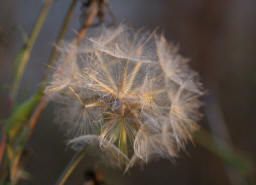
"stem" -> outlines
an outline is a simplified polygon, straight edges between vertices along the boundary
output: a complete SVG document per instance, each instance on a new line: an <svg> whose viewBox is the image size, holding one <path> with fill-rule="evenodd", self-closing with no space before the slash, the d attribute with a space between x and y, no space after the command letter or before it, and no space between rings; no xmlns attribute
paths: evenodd
<svg viewBox="0 0 256 185"><path fill-rule="evenodd" d="M56 40L56 46L59 46L67 30L68 25L72 17L73 12L77 2L79 1L77 0L73 0L67 12L62 25L59 33ZM48 66L52 66L54 63L57 57L58 53L57 47L54 47L51 53L51 54L50 58L48 62ZM44 82L46 81L49 74L50 70L47 70L44 75L43 78L42 82Z"/></svg>
<svg viewBox="0 0 256 185"><path fill-rule="evenodd" d="M87 150L89 146L90 145L86 145L83 149L79 151L74 155L72 159L68 164L57 181L55 185L64 185L66 181L71 174L75 168L79 163L83 157L84 157Z"/></svg>
<svg viewBox="0 0 256 185"><path fill-rule="evenodd" d="M5 149L6 145L6 138L4 137L0 138L2 139L0 143L0 165L2 161L2 160L4 156Z"/></svg>
<svg viewBox="0 0 256 185"><path fill-rule="evenodd" d="M56 46L58 46L63 38L67 30L68 25L71 19L75 6L78 1L79 0L73 0L66 14L62 25L59 33L56 40ZM30 130L27 137L29 138L32 133L37 122L39 118L41 113L46 105L47 105L48 99L45 95L43 98L41 98L40 102L33 114L29 122ZM54 47L51 54L50 59L49 57L48 65L51 66L53 65L57 57L58 53L58 51L56 47ZM50 70L47 70L44 75L43 78L42 82L44 83L47 80ZM45 87L43 86L38 90L40 91L44 91Z"/></svg>
<svg viewBox="0 0 256 185"><path fill-rule="evenodd" d="M195 135L195 139L201 146L221 159L222 162L226 165L236 170L241 176L241 177L250 176L250 174L252 170L252 163L250 159L249 158L234 150L232 147L220 140L215 140L207 131L202 128L200 128L200 132L199 130Z"/></svg>
<svg viewBox="0 0 256 185"><path fill-rule="evenodd" d="M120 118L123 120L120 120L120 129L119 144L120 150L128 157L127 142L127 134L125 128L125 123L123 119L124 118Z"/></svg>
<svg viewBox="0 0 256 185"><path fill-rule="evenodd" d="M79 45L82 40L85 36L89 27L90 27L94 18L99 10L98 11L98 6L96 1L93 1L90 6L87 10L88 12L86 13L88 16L83 25L81 30L79 32L75 41L75 44L78 45Z"/></svg>
<svg viewBox="0 0 256 185"><path fill-rule="evenodd" d="M86 33L89 27L92 23L93 19L95 16L98 10L96 5L94 4L92 4L90 8L89 14L87 19L86 19L82 28L78 34L75 41L75 44L79 45ZM48 97L46 96L44 96L41 100L35 111L32 116L29 123L30 127L30 136L33 131L33 129L37 122L48 101ZM64 23L57 39L56 43L58 44L61 40L63 37L66 30L67 26L68 23ZM51 65L53 65L57 55L57 51L55 47L54 49L56 51L53 51L49 61L50 66ZM70 8L66 16L65 21L69 21L70 20L71 12L72 14L74 6L73 3L75 2L77 2L77 0L74 0L73 2L71 5L72 8ZM43 82L46 81L49 73L49 71L47 71L46 74L43 79ZM44 85L40 90L43 91L44 89ZM69 58L69 56L66 57Z"/></svg>
<svg viewBox="0 0 256 185"><path fill-rule="evenodd" d="M43 24L45 20L51 6L53 2L53 0L47 0L44 4L44 5L38 18L35 25L33 30L27 42L19 52L15 59L15 65L17 65L16 74L15 78L14 79L13 85L11 89L11 96L13 100L15 100L20 83L25 68L30 57L30 54L36 40L41 30Z"/></svg>
<svg viewBox="0 0 256 185"><path fill-rule="evenodd" d="M19 52L15 60L16 67L17 71L13 85L10 92L12 100L15 100L22 76L25 68L30 56L31 51L38 35L44 22L52 3L55 0L46 0L46 1L37 20L34 28L28 41ZM40 97L38 102L40 102L33 114L30 118L29 124L23 135L21 139L22 141L22 148L25 144L31 135L41 113L47 104L48 100L48 96L42 96L45 88L45 84L43 84L38 91L39 94L42 93ZM88 7L87 18L85 21L83 26L76 37L75 44L79 45L86 33L88 28L92 23L93 19L96 15L98 9L96 1ZM65 17L60 31L56 40L56 45L59 45L64 36L72 16L73 11L78 0L72 0L72 2ZM63 178L58 181L62 185L71 173L77 164L78 164L85 152L86 151L81 151L80 154L81 155L77 154L77 160L73 159L73 164L67 170ZM58 54L58 50L54 47L51 54L49 61L49 65L53 65L56 60ZM42 82L46 82L48 75L50 70L48 69L44 75ZM19 149L22 152L23 148Z"/></svg>
<svg viewBox="0 0 256 185"><path fill-rule="evenodd" d="M67 30L68 25L72 17L73 12L75 8L75 6L78 1L79 0L73 0L67 12L62 25L59 33L56 40L56 46L60 46L59 45L65 34ZM36 124L40 116L40 115L44 108L47 104L48 100L47 96L44 96L41 100L35 111L32 116L29 122L29 125L30 129L27 138L28 139L30 135L31 135ZM56 47L54 47L51 53L48 63L49 66L52 66L56 60L58 53L58 51ZM49 74L50 70L48 69L45 73L42 81L43 83L46 82L47 78ZM38 90L40 91L44 91L45 87L43 86ZM92 20L88 21L87 20L86 23L88 22L89 26L91 24ZM87 26L87 24L85 25ZM84 31L84 28L83 29Z"/></svg>

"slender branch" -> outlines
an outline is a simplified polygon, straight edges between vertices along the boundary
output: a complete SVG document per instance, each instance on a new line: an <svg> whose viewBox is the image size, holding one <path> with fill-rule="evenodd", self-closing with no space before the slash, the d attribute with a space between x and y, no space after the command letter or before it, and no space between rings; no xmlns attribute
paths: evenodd
<svg viewBox="0 0 256 185"><path fill-rule="evenodd" d="M86 145L83 149L79 151L74 155L72 159L68 164L57 181L55 185L64 185L66 181L71 174L75 168L79 163L85 155L86 152L89 146L90 145Z"/></svg>
<svg viewBox="0 0 256 185"><path fill-rule="evenodd" d="M75 41L75 44L78 45L79 45L82 40L85 36L89 27L92 25L93 20L96 15L98 11L98 7L97 2L93 2L88 9L87 16L88 14L88 16L84 23L82 28L79 32Z"/></svg>

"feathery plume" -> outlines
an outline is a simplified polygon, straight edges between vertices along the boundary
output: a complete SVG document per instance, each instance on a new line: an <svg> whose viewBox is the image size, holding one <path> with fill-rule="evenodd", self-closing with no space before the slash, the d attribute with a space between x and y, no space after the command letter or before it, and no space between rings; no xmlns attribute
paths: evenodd
<svg viewBox="0 0 256 185"><path fill-rule="evenodd" d="M105 29L93 37L88 38L79 46L68 44L61 52L57 66L52 78L46 90L46 94L62 105L57 114L59 122L63 125L68 125L68 131L72 138L69 143L75 146L87 143L98 143L102 149L109 149L121 162L127 164L128 169L137 161L141 160L145 162L157 157L168 158L175 157L180 149L184 149L186 142L191 139L191 134L197 127L197 123L201 116L199 109L201 105L199 98L203 93L197 74L188 67L187 60L177 53L177 48L168 44L165 38L154 33L149 33L136 32L123 25L113 29Z"/></svg>

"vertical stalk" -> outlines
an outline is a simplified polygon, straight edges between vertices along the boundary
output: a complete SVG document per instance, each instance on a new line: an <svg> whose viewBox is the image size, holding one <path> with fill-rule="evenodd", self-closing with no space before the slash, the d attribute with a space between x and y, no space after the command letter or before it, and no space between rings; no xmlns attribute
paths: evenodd
<svg viewBox="0 0 256 185"><path fill-rule="evenodd" d="M74 44L79 45L82 40L86 34L87 30L92 23L93 19L95 16L98 10L97 5L96 3L92 3L92 4L88 9L88 16L83 25L83 26L79 32L74 42ZM48 100L48 96L44 96L41 100L35 111L32 116L29 124L31 129L30 134L32 133L33 129L39 118L41 114L41 113L47 104ZM54 50L49 61L49 64L53 64L54 60L55 61L57 54L57 49L55 52ZM70 20L69 15L70 14L72 13L74 7L68 10L67 17L66 16L65 20ZM64 34L61 30L60 35L63 35L59 37L58 38L56 42L58 42L56 43L60 42ZM48 73L44 76L43 80L46 80L49 72L48 71L45 73ZM66 29L66 25L64 22L62 29ZM44 91L44 87L45 86L41 87L40 91ZM67 56L67 62L68 60L70 56ZM74 4L74 1L78 1L76 0L73 1ZM71 7L73 5L72 3Z"/></svg>
<svg viewBox="0 0 256 185"><path fill-rule="evenodd" d="M78 1L79 0L73 0L67 12L62 25L59 33L56 40L56 46L59 46L60 42L61 42L65 34L69 23L72 17L73 12L76 5ZM56 47L54 47L51 53L50 58L48 62L48 65L51 66L53 65L57 57L58 53L58 51ZM46 71L43 77L42 82L44 82L46 81L49 74L49 70L46 70Z"/></svg>
<svg viewBox="0 0 256 185"><path fill-rule="evenodd" d="M51 6L54 0L46 0L39 16L37 20L33 30L27 42L18 53L18 54L15 59L16 75L15 74L13 85L11 89L11 94L12 100L15 100L20 83L25 68L30 57L31 51L38 36L41 30L43 24L45 20Z"/></svg>
<svg viewBox="0 0 256 185"><path fill-rule="evenodd" d="M120 129L119 144L120 150L128 157L127 141L127 134L125 128L125 123L124 118L120 118L122 119L120 122Z"/></svg>
<svg viewBox="0 0 256 185"><path fill-rule="evenodd" d="M251 159L236 151L234 151L234 149L224 142L220 140L215 140L207 131L202 128L195 134L195 139L200 145L211 153L217 156L225 165L234 169L241 178L241 179L245 179L250 176L251 173L253 169L251 163L252 165Z"/></svg>
<svg viewBox="0 0 256 185"><path fill-rule="evenodd" d="M67 179L71 174L76 167L84 156L85 156L85 154L89 146L90 145L86 145L83 149L79 151L74 155L72 159L68 164L57 181L55 185L64 185Z"/></svg>

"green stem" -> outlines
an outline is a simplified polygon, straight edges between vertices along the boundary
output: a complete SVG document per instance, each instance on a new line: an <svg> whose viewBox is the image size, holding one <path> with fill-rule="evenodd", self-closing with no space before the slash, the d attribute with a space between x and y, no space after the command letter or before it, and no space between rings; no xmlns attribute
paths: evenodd
<svg viewBox="0 0 256 185"><path fill-rule="evenodd" d="M16 71L16 75L14 79L13 85L11 89L11 96L13 100L15 100L20 83L25 68L30 57L31 51L38 36L41 30L43 24L45 20L51 6L54 0L46 0L39 16L37 20L33 30L27 42L21 49L16 57L14 63L15 61Z"/></svg>
<svg viewBox="0 0 256 185"><path fill-rule="evenodd" d="M20 50L22 51L26 51L26 53L29 47L30 52L34 43L36 39L36 36L39 32L41 28L39 28L40 24L42 26L43 22L50 7L50 3L54 0L51 0L51 2L48 1L44 6L38 19L34 29L29 40L26 45L26 48L24 45L23 49L27 48L25 49L27 50ZM26 143L30 136L36 123L33 123L32 127L31 124L27 125L23 131L23 132L19 137L14 147L16 148L15 152L15 156L19 158L19 153L21 154L22 153ZM69 23L71 19L73 11L78 0L72 0L72 2L67 12L63 21L62 26L56 40L56 44L59 45L60 41L62 40L67 29ZM19 110L22 112L21 116L23 116L22 119L18 116L14 124L17 125L17 124L21 124L27 121L30 119L34 120L36 118L30 118L31 116L30 115L34 109L34 108L27 110L29 111L28 115L23 113L28 109L23 106L19 105L18 109L15 110ZM44 84L43 84L35 95L38 97L35 101L31 99L27 103L29 107L33 107L41 100L42 100L44 88L45 88ZM55 47L54 46L51 56L49 60L49 64L53 64L55 60L57 55L57 51ZM28 62L23 59L19 57L23 57L22 53L19 53L19 55L16 59L17 64L23 61ZM18 89L14 90L17 87L14 85L13 94L15 98L16 90ZM13 126L12 122L11 124L7 124L7 125L6 129L8 126L13 127ZM48 74L45 74L45 81ZM19 81L15 84L18 85ZM18 67L16 68L20 68L19 64ZM11 130L7 132L9 133ZM21 78L22 74L20 77Z"/></svg>
<svg viewBox="0 0 256 185"><path fill-rule="evenodd" d="M77 2L77 0L73 0L67 13L65 17L60 31L56 40L56 43L59 44L62 39L63 38L66 31L72 15L75 5ZM32 126L32 129L31 127L31 121L35 120L32 117L29 123L30 123L26 129L25 128L23 135L21 136L22 144L23 147L31 134L28 132L32 132L35 122ZM39 101L41 101L43 96L44 86L41 86L37 93L35 94L38 94L37 98L34 104L36 105ZM52 54L49 60L52 64L57 55L57 51L56 48L53 48ZM29 110L31 111L35 110L33 109ZM29 118L30 116L26 117ZM24 139L25 138L27 139Z"/></svg>
<svg viewBox="0 0 256 185"><path fill-rule="evenodd" d="M89 146L90 145L86 145L83 149L77 152L72 159L68 164L57 181L58 182L54 185L64 185L66 181L71 174L75 168L79 163L83 157L84 157L87 150Z"/></svg>
<svg viewBox="0 0 256 185"><path fill-rule="evenodd" d="M252 163L249 158L236 151L229 145L219 139L214 139L205 129L201 128L200 129L195 135L195 139L201 146L221 159L222 162L229 167L233 168L234 169L243 177L249 176L252 171Z"/></svg>
<svg viewBox="0 0 256 185"><path fill-rule="evenodd" d="M127 142L127 134L125 128L125 123L123 119L120 121L120 129L119 144L120 150L128 157Z"/></svg>

